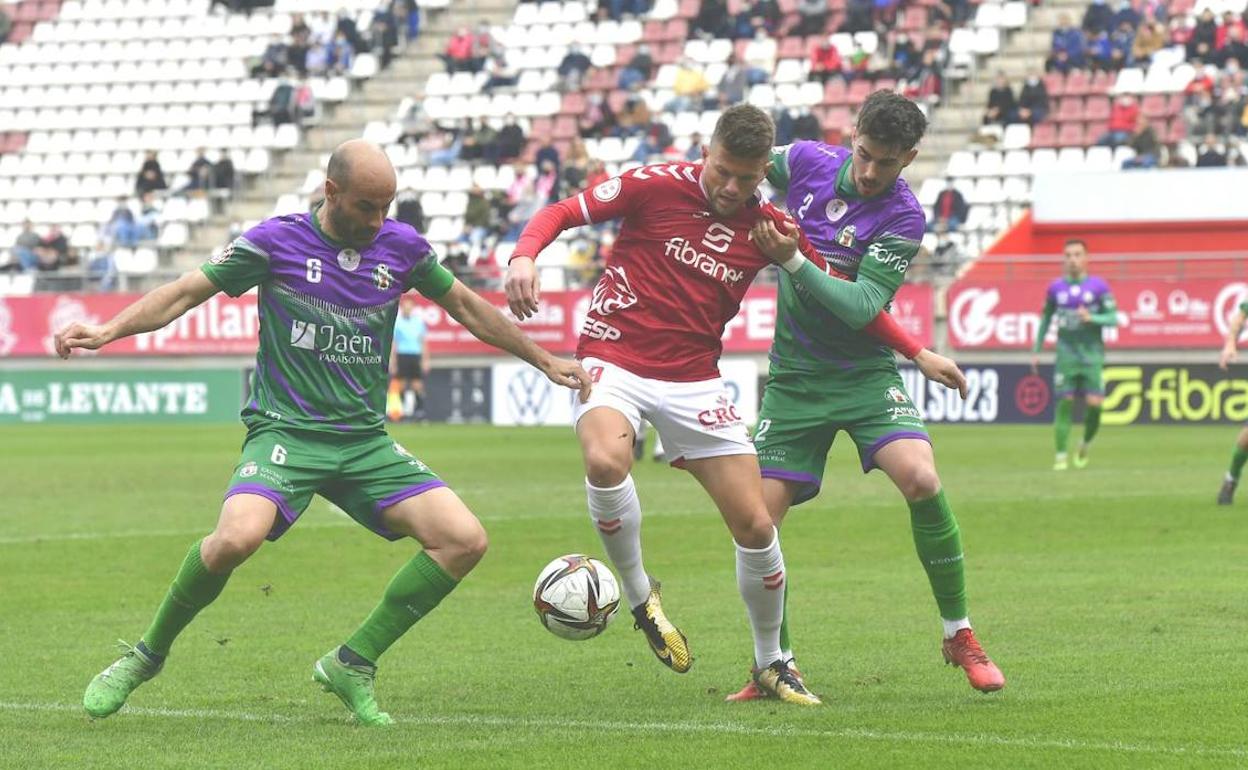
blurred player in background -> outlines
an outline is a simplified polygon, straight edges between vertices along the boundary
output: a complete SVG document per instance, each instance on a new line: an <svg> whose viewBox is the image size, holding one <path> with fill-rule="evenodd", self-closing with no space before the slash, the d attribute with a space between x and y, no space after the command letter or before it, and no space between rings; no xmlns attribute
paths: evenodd
<svg viewBox="0 0 1248 770"><path fill-rule="evenodd" d="M900 174L912 162L926 127L926 118L914 103L891 91L877 91L862 106L849 149L806 140L773 150L768 177L801 227L761 220L751 234L767 255L781 255L777 328L755 442L763 477L763 491L771 518L778 528L789 508L818 495L830 447L841 430L856 444L863 471L882 468L907 501L916 550L926 572L942 620L944 660L963 669L972 687L985 692L1001 689L1006 681L974 636L969 619L960 531L938 476L928 432L899 375L893 353L862 333L863 326L890 304L916 254L925 230L924 212ZM745 701L768 695L751 682L728 700ZM781 639L784 659L794 667L786 614ZM796 252L803 232L818 252L818 261ZM955 381L945 381L966 396L966 383L959 370Z"/></svg>
<svg viewBox="0 0 1248 770"><path fill-rule="evenodd" d="M388 410L392 419L412 418L424 419L425 378L430 368L430 351L427 341L428 329L423 316L413 297L408 296L401 299L399 312L394 329L394 343L390 371L392 377L390 395L396 396L399 403L397 413L388 406Z"/></svg>
<svg viewBox="0 0 1248 770"><path fill-rule="evenodd" d="M57 352L64 359L76 348L94 350L117 339L163 327L221 290L235 298L257 285L261 332L250 401L240 413L248 431L214 532L192 545L152 622L136 644L89 683L82 702L91 717L107 717L122 707L131 691L160 672L178 634L220 594L231 574L267 540L276 540L292 526L318 492L362 525L389 540L413 537L424 549L397 571L380 602L353 635L314 664L313 679L339 697L359 722L375 726L394 722L376 706L374 683L377 659L463 579L485 553L487 536L479 521L434 472L384 433L384 407L391 336L400 295L413 287L438 304L477 337L530 362L555 383L589 393L588 375L574 362L553 358L440 265L427 240L411 227L385 218L397 189L394 169L380 147L355 139L338 147L329 160L324 202L309 212L268 219L250 230L201 267L146 295L103 325L72 323L55 336Z"/></svg>
<svg viewBox="0 0 1248 770"><path fill-rule="evenodd" d="M1232 505L1234 494L1246 461L1248 461L1248 426L1239 432L1232 454L1231 462L1217 497L1217 504L1222 505ZM1248 301L1240 304L1236 312L1230 321L1228 332L1220 357L1219 364L1223 370L1228 370L1230 364L1237 360L1237 344L1248 314Z"/></svg>
<svg viewBox="0 0 1248 770"><path fill-rule="evenodd" d="M1056 448L1054 471L1065 471L1068 466L1068 441L1076 392L1083 394L1085 405L1083 438L1070 464L1079 470L1087 465L1090 445L1099 430L1104 393L1103 378L1104 354L1103 328L1117 326L1117 308L1109 286L1104 279L1087 275L1088 251L1085 241L1070 238L1064 247L1064 275L1051 283L1047 291L1043 312L1033 347L1032 372L1037 373L1040 352L1043 348L1048 329L1056 314L1058 324L1054 384L1056 403L1054 420Z"/></svg>
<svg viewBox="0 0 1248 770"><path fill-rule="evenodd" d="M623 220L608 266L594 290L576 354L595 382L592 398L576 407L574 420L583 455L590 514L617 572L636 621L659 660L677 672L688 671L693 661L686 638L663 614L658 583L651 581L643 566L640 534L641 510L631 473L633 444L643 418L655 426L670 462L691 472L718 506L735 542L738 588L746 606L754 639L753 680L761 690L786 702L808 705L820 703L782 657L779 640L785 571L778 535L764 504L754 446L717 368L725 325L735 314L756 273L771 263L748 234L758 221L785 222L785 215L761 200L756 190L766 172L774 131L770 117L756 107L740 104L723 111L702 164L684 162L638 168L543 210L527 226L511 259L505 286L511 308L517 318L527 318L537 310L539 286L533 259L565 229L617 219ZM862 321L897 346L918 348L885 312Z"/></svg>

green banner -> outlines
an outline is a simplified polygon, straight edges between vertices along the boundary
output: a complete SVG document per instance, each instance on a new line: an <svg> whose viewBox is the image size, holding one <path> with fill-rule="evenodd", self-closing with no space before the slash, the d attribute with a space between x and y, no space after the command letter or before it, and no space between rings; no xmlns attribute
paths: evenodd
<svg viewBox="0 0 1248 770"><path fill-rule="evenodd" d="M19 370L0 370L0 424L19 423L193 422L210 423L237 421L245 385L241 369L123 369L78 367Z"/></svg>

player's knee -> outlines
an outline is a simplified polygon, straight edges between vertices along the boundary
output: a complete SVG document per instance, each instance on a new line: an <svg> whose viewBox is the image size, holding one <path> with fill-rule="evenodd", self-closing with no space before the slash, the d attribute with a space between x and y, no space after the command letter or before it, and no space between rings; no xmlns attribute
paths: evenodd
<svg viewBox="0 0 1248 770"><path fill-rule="evenodd" d="M909 501L925 500L934 496L941 490L941 484L936 469L932 466L924 463L914 465L905 472L898 481L899 488L905 498Z"/></svg>
<svg viewBox="0 0 1248 770"><path fill-rule="evenodd" d="M745 548L756 549L766 548L771 545L775 537L776 529L770 517L765 509L761 509L754 515L730 524L730 529L736 543Z"/></svg>
<svg viewBox="0 0 1248 770"><path fill-rule="evenodd" d="M447 540L441 549L449 562L449 569L457 578L461 578L473 569L484 555L488 547L488 537L483 526L474 518L471 523L458 528Z"/></svg>
<svg viewBox="0 0 1248 770"><path fill-rule="evenodd" d="M240 565L256 551L264 541L264 533L236 527L215 530L201 545L201 558L208 570L214 573L228 572Z"/></svg>
<svg viewBox="0 0 1248 770"><path fill-rule="evenodd" d="M601 447L587 447L584 452L586 476L591 484L597 487L614 487L623 482L630 470L631 455L627 453L612 452Z"/></svg>

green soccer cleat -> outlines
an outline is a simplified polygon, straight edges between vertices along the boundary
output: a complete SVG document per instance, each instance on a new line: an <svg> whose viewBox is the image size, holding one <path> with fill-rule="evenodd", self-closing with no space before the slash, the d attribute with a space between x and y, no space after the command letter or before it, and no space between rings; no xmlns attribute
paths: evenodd
<svg viewBox="0 0 1248 770"><path fill-rule="evenodd" d="M1083 469L1087 467L1089 461L1089 457L1088 453L1089 447L1085 445L1081 445L1070 460L1075 469Z"/></svg>
<svg viewBox="0 0 1248 770"><path fill-rule="evenodd" d="M1224 480L1217 496L1217 505L1229 505L1233 504L1234 496L1238 481L1228 478Z"/></svg>
<svg viewBox="0 0 1248 770"><path fill-rule="evenodd" d="M119 644L125 654L92 679L83 695L83 707L92 718L104 718L116 712L124 705L129 694L140 685L157 675L163 667L163 662L157 663L142 652L120 639Z"/></svg>
<svg viewBox="0 0 1248 770"><path fill-rule="evenodd" d="M323 689L336 695L360 723L370 726L392 725L395 721L390 715L379 710L374 693L375 666L359 666L342 663L338 657L338 648L334 648L315 663L312 679L321 685Z"/></svg>

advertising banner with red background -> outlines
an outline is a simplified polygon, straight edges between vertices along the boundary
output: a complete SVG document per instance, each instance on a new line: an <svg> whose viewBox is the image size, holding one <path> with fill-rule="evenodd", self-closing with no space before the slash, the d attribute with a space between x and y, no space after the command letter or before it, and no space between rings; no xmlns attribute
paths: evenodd
<svg viewBox="0 0 1248 770"><path fill-rule="evenodd" d="M1119 326L1105 330L1106 346L1112 348L1219 347L1226 336L1229 322L1241 302L1248 300L1248 282L1198 279L1175 282L1136 279L1110 282L1110 286L1118 306ZM1030 348L1037 333L1049 281L984 282L971 280L957 282L949 290L947 305L949 316L949 341L954 348L993 350ZM1056 334L1056 323L1049 332L1049 347Z"/></svg>
<svg viewBox="0 0 1248 770"><path fill-rule="evenodd" d="M220 293L165 328L157 331L117 341L100 350L100 355L251 355L256 351L258 322L255 294L248 294L234 300ZM0 356L52 356L52 334L72 321L102 323L139 297L135 294L40 294L20 297L0 297ZM539 314L520 325L536 342L551 351L565 353L575 350L579 327L589 306L589 290L542 293ZM776 318L776 287L764 286L749 289L739 314L728 324L724 337L725 353L765 352L771 344ZM492 354L499 351L476 339L435 304L422 300L420 306L429 328L428 342L434 355ZM904 328L926 346L932 343L933 297L931 287L903 285L892 310ZM486 292L482 295L510 317L502 292Z"/></svg>

